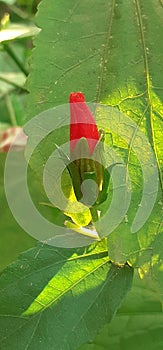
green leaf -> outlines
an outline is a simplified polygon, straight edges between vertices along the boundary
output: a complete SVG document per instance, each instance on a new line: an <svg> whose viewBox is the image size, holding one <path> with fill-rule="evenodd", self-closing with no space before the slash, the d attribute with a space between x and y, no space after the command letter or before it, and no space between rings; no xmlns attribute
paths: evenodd
<svg viewBox="0 0 163 350"><path fill-rule="evenodd" d="M36 21L38 26L43 29L35 39L35 49L32 56L31 67L32 68L28 84L30 92L28 103L28 119L44 110L60 104L68 102L70 91L84 91L87 101L102 101L108 104L117 106L131 114L137 122L142 115L145 110L143 105L148 106L147 95L152 92L152 103L156 102L154 107L159 107L159 100L162 96L161 79L162 66L159 64L161 59L160 54L162 46L162 15L160 2L155 3L151 0L139 1L132 2L128 0L124 3L112 1L83 1L82 3L66 2L43 0L39 7ZM145 36L146 44L145 49L142 36ZM150 91L146 91L147 84L150 84ZM152 79L147 81L147 72ZM159 70L155 67L158 62ZM149 57L149 62L144 59ZM39 64L40 70L36 70ZM148 73L146 68L150 69Z"/></svg>
<svg viewBox="0 0 163 350"><path fill-rule="evenodd" d="M163 319L161 295L157 294L157 289L155 289L149 284L147 284L147 280L139 280L135 273L132 289L129 293L122 306L119 310L111 324L106 326L102 330L92 343L80 347L80 350L101 350L108 349L121 350L123 349L128 350L132 348L134 350L142 350L146 349L151 350L161 350L163 346L163 339L162 335L163 329Z"/></svg>
<svg viewBox="0 0 163 350"><path fill-rule="evenodd" d="M133 273L133 269L127 265L123 266L116 266L110 263L107 253L107 244L104 242L94 246L84 252L82 248L76 252L66 249L56 249L49 246L45 246L41 245L22 254L19 260L6 269L1 276L0 281L0 343L3 349L14 349L18 350L27 347L32 350L37 348L44 349L75 349L87 341L93 340L98 331L106 322L110 322L115 313L131 286ZM97 319L97 312L101 311Z"/></svg>
<svg viewBox="0 0 163 350"><path fill-rule="evenodd" d="M161 102L163 94L162 81L161 77L163 72L160 53L163 49L162 32L163 27L161 2L156 2L152 0L118 1L86 1L78 2L70 1L66 2L43 0L40 5L36 19L38 27L43 28L34 41L35 46L31 61L31 73L28 80L28 88L30 92L28 99L28 120L40 112L58 105L68 102L70 91L84 91L87 101L99 102L114 107L115 111L119 111L129 117L136 125L134 134L128 143L120 136L121 124L115 133L107 130L110 135L107 142L126 164L130 173L132 185L132 195L130 207L122 223L112 233L108 238L109 254L112 260L122 264L127 260L135 266L140 266L151 260L154 239L160 228L162 179L161 174L161 160L162 154L161 145L162 135L161 137L162 124L161 120L162 108ZM159 174L160 186L156 203L150 216L145 224L137 233L131 234L131 226L140 205L144 183L141 166L132 148L138 130L142 131L149 141L155 155ZM145 158L145 151L141 152Z"/></svg>

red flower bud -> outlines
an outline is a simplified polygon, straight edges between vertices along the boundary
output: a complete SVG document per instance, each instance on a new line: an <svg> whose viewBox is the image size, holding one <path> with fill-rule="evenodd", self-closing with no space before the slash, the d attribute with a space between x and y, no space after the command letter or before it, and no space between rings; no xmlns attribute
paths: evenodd
<svg viewBox="0 0 163 350"><path fill-rule="evenodd" d="M86 138L90 151L91 155L100 137L99 134L96 123L92 114L90 110L86 104L85 99L83 93L79 92L74 92L70 94L70 100L69 98L70 106L70 148L72 153L74 152L77 142L82 138Z"/></svg>
<svg viewBox="0 0 163 350"><path fill-rule="evenodd" d="M96 190L90 194L90 191L88 194L88 202L90 197L97 202L101 201L101 192L103 188L104 168L104 150L103 146L104 136L103 131L99 132L94 118L90 110L85 101L84 96L81 92L70 93L70 142L71 158L72 162L69 164L68 168L72 181L74 190L77 200L81 200L82 197L81 186L84 180L90 179L95 181L97 185ZM96 199L97 193L97 186L99 191L99 195ZM87 199L87 192L85 195Z"/></svg>

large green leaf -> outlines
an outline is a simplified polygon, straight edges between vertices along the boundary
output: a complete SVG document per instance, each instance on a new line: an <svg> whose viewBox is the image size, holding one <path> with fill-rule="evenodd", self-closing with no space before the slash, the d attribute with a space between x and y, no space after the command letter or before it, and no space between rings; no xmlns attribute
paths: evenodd
<svg viewBox="0 0 163 350"><path fill-rule="evenodd" d="M100 101L110 105L115 105L132 116L136 122L142 117L148 106L153 108L159 113L159 100L162 96L161 79L162 66L160 53L162 49L162 10L160 1L147 0L125 1L126 2L112 0L106 1L84 1L75 3L71 0L67 2L44 0L40 5L36 19L37 25L43 29L35 40L35 49L32 56L31 65L31 72L28 83L30 93L28 103L28 119L44 110L60 104L68 102L69 92L74 91L85 91L87 101ZM153 122L158 123L157 118Z"/></svg>
<svg viewBox="0 0 163 350"><path fill-rule="evenodd" d="M124 220L119 226L109 237L109 254L112 260L123 264L127 259L136 266L140 266L151 259L153 242L160 227L161 216L160 212L161 208L160 192L153 210L151 215L144 226L135 234L131 235L130 229L135 216L139 208L144 184L140 164L132 148L140 129L148 139L155 154L160 180L160 191L162 186L160 164L161 154L161 117L162 107L161 103L162 95L161 78L162 72L161 57L160 53L163 48L162 37L162 10L161 3L152 0L118 1L93 1L72 2L43 0L40 4L36 20L38 25L42 30L35 40L35 47L31 61L31 72L28 82L28 88L30 92L28 100L28 120L42 111L67 102L71 91L84 91L87 101L100 102L113 107L126 115L135 122L137 127L129 142L125 141L120 133L112 132L108 143L123 159L128 167L132 182L132 196L130 207ZM40 163L42 148L38 145L38 157L34 163L38 172L37 160L40 168ZM29 136L38 137L38 128L33 131L29 130ZM137 147L142 147L141 142Z"/></svg>
<svg viewBox="0 0 163 350"><path fill-rule="evenodd" d="M133 269L127 265L123 266L115 266L110 263L107 253L107 246L104 241L103 244L92 247L85 252L81 249L74 253L72 250L64 249L56 249L49 246L45 246L41 245L21 255L20 259L5 270L1 276L0 281L0 343L2 348L8 350L12 348L16 350L27 348L33 350L37 348L44 349L74 349L88 341L93 340L98 331L105 323L110 322L115 313L131 286L132 281Z"/></svg>

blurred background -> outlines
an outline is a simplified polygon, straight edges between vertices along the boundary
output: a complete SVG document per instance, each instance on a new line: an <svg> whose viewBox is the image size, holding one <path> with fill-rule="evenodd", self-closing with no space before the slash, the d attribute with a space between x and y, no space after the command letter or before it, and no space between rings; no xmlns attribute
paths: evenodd
<svg viewBox="0 0 163 350"><path fill-rule="evenodd" d="M17 127L23 125L25 118L25 110L26 100L28 92L26 86L26 81L29 71L29 64L31 52L33 45L33 38L39 31L34 22L34 17L40 0L7 0L5 1L0 1L0 271L10 263L23 251L33 246L36 242L32 238L21 229L14 219L11 213L6 200L4 189L4 165L8 147L12 141L12 138L17 131Z"/></svg>

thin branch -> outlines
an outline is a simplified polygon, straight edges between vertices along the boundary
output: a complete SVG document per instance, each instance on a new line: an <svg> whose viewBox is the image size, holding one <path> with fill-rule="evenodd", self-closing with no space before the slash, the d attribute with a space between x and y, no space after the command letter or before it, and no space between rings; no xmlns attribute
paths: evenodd
<svg viewBox="0 0 163 350"><path fill-rule="evenodd" d="M4 50L8 53L8 54L14 61L21 71L27 76L28 76L28 72L22 63L19 59L15 54L11 47L11 46L6 43L3 43Z"/></svg>
<svg viewBox="0 0 163 350"><path fill-rule="evenodd" d="M26 92L28 91L24 88L26 87L21 86L18 84L4 77L3 78L0 74L0 80L6 83L11 85L16 88L19 89L24 90L22 91Z"/></svg>
<svg viewBox="0 0 163 350"><path fill-rule="evenodd" d="M6 104L8 112L9 112L9 115L12 126L17 126L17 123L14 110L11 100L8 94L6 94L5 99Z"/></svg>

